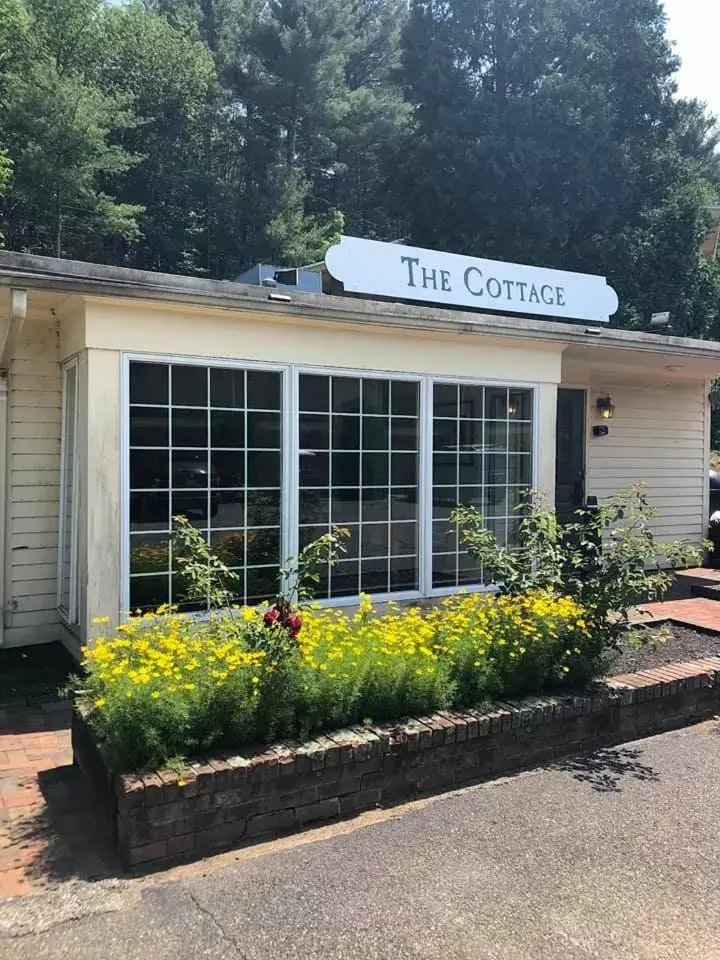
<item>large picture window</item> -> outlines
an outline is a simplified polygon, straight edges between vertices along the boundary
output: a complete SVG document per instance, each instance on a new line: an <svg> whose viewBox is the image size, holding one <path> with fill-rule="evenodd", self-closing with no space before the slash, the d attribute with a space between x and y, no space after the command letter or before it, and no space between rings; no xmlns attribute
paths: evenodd
<svg viewBox="0 0 720 960"><path fill-rule="evenodd" d="M415 381L303 374L299 378L299 523L301 548L336 524L350 531L345 557L324 576L321 592L329 598L357 596L360 592L383 593L417 590L419 586L418 539L419 382Z"/></svg>
<svg viewBox="0 0 720 960"><path fill-rule="evenodd" d="M282 373L271 371L132 361L129 374L129 535L130 609L148 609L163 603L177 604L180 609L202 609L205 604L186 600L187 588L169 545L173 515L184 515L201 531L215 553L236 573L236 601L254 603L272 596L276 591L281 554L282 474Z"/></svg>
<svg viewBox="0 0 720 960"><path fill-rule="evenodd" d="M338 564L322 571L317 598L349 602L363 591L378 596L416 597L482 584L482 572L463 551L449 517L456 504L476 505L502 544L516 545L522 491L534 484L534 392L532 388L437 380L424 376L402 376L236 364L210 365L140 358L129 360L127 431L127 577L123 603L129 610L150 609L165 603L201 612L207 604L187 599L187 587L171 547L172 517L183 513L237 576L235 602L252 604L275 596L282 561L337 525L350 531L346 552Z"/></svg>

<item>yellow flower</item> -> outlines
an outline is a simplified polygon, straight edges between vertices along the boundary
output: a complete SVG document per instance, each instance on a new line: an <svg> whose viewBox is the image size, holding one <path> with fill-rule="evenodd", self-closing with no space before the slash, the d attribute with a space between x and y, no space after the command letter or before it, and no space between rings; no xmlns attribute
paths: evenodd
<svg viewBox="0 0 720 960"><path fill-rule="evenodd" d="M94 707L99 709L103 707L106 703L106 699L104 698L99 698L94 701Z"/></svg>

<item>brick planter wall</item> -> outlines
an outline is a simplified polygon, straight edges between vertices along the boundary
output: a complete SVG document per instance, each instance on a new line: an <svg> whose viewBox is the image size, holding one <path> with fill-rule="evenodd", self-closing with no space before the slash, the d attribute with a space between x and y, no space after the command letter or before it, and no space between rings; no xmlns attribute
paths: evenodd
<svg viewBox="0 0 720 960"><path fill-rule="evenodd" d="M141 777L108 772L90 730L77 713L72 724L74 756L107 816L120 857L127 867L199 856L224 847L265 839L323 821L349 816L364 810L477 781L572 754L643 737L711 717L720 711L720 656L605 680L591 696L532 697L495 704L491 711L444 712L387 726L355 727L319 736L305 744L280 744L192 764L180 781L176 773L160 771Z"/></svg>

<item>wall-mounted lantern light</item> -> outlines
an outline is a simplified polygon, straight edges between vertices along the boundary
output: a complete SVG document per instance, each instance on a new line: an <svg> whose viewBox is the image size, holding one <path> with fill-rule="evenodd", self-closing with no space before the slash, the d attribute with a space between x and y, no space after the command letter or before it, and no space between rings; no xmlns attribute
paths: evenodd
<svg viewBox="0 0 720 960"><path fill-rule="evenodd" d="M601 418L608 420L613 419L615 411L615 406L612 401L611 397L608 394L607 396L599 398L597 402L597 408Z"/></svg>

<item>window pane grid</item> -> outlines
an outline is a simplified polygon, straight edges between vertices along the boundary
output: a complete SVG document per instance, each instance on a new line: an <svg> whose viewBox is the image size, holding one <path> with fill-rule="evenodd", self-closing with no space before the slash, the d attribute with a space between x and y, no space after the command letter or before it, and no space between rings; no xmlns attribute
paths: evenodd
<svg viewBox="0 0 720 960"><path fill-rule="evenodd" d="M207 603L183 601L186 586L172 556L170 541L173 515L185 514L227 566L243 574L234 586L237 602L257 602L275 595L280 562L282 483L282 376L280 372L130 361L130 608L147 609L170 601L189 611L206 609Z"/></svg>
<svg viewBox="0 0 720 960"><path fill-rule="evenodd" d="M437 589L483 582L482 571L461 548L458 530L451 525L449 518L455 504L474 505L483 514L487 528L494 532L501 545L515 546L517 538L517 508L521 492L532 484L532 390L525 388L506 388L437 382L433 384L432 467L432 587Z"/></svg>
<svg viewBox="0 0 720 960"><path fill-rule="evenodd" d="M169 544L173 514L184 513L228 566L240 574L237 602L255 602L274 595L281 558L281 505L290 490L294 528L288 535L290 552L300 548L338 524L352 532L347 552L334 569L325 569L318 593L320 600L356 596L361 592L385 594L457 587L482 582L482 573L462 549L449 522L450 511L459 503L476 505L501 543L516 543L520 494L533 484L533 390L417 379L326 373L298 373L299 403L291 411L283 407L281 371L130 361L130 607L148 607L181 598L183 587ZM283 472L285 428L298 432L299 472L297 487ZM420 387L432 406L430 449L420 445ZM420 516L421 452L428 461L428 516ZM430 556L422 583L419 572L421 538Z"/></svg>
<svg viewBox="0 0 720 960"><path fill-rule="evenodd" d="M299 377L300 491L299 530L301 547L335 525L346 527L351 534L347 552L335 567L326 569L322 584L328 598L418 589L418 520L419 382L303 373ZM406 501L404 513L399 505Z"/></svg>

